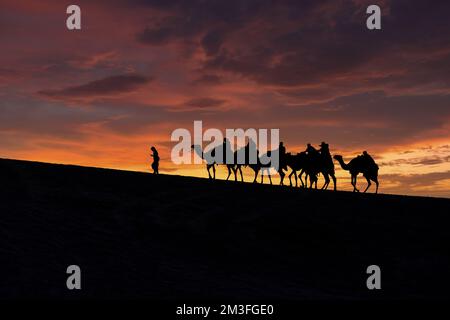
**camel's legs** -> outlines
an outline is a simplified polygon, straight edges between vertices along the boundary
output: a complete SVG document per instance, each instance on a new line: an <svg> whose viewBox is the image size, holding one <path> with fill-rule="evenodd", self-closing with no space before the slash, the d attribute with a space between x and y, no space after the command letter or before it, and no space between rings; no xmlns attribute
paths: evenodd
<svg viewBox="0 0 450 320"><path fill-rule="evenodd" d="M325 181L325 182L322 188L322 190L327 189L330 182L330 179L328 174L326 173L323 174Z"/></svg>
<svg viewBox="0 0 450 320"><path fill-rule="evenodd" d="M243 176L242 170L241 166L238 166L238 168L241 178L242 183L244 181Z"/></svg>
<svg viewBox="0 0 450 320"><path fill-rule="evenodd" d="M210 171L211 166L209 165L206 166L208 173L209 179L213 179L212 178Z"/></svg>
<svg viewBox="0 0 450 320"><path fill-rule="evenodd" d="M298 176L298 177L300 180L300 181L303 189L305 186L305 185L303 181L302 176L304 172L304 168L303 170L302 168Z"/></svg>
<svg viewBox="0 0 450 320"><path fill-rule="evenodd" d="M253 169L255 174L253 183L257 183L257 175L259 170L255 169L257 168L251 168Z"/></svg>
<svg viewBox="0 0 450 320"><path fill-rule="evenodd" d="M317 187L317 183L316 181L317 177L315 177L313 178L310 174L309 178L310 182L310 189L311 189L313 188L313 184L316 183L316 187Z"/></svg>
<svg viewBox="0 0 450 320"><path fill-rule="evenodd" d="M228 174L226 180L229 180L230 174L231 176L231 171L229 166L227 166L228 172Z"/></svg>
<svg viewBox="0 0 450 320"><path fill-rule="evenodd" d="M371 182L369 178L367 177L365 177L368 183L368 184L365 190L364 189L364 193L370 188L371 184Z"/></svg>
<svg viewBox="0 0 450 320"><path fill-rule="evenodd" d="M298 187L298 180L296 172L294 172L295 182L295 187Z"/></svg>
<svg viewBox="0 0 450 320"><path fill-rule="evenodd" d="M307 188L308 188L308 179L309 175L307 172L305 175L305 183L304 187ZM300 178L302 177L300 176L299 176Z"/></svg>
<svg viewBox="0 0 450 320"><path fill-rule="evenodd" d="M313 187L314 182L317 189L317 176L312 176L314 175L309 174L310 185L310 189L314 188Z"/></svg>
<svg viewBox="0 0 450 320"><path fill-rule="evenodd" d="M281 179L280 184L280 185L284 185L284 183L283 183L285 175L283 171L282 170L281 168L279 174Z"/></svg>
<svg viewBox="0 0 450 320"><path fill-rule="evenodd" d="M357 175L352 175L352 184L354 188L353 192L359 192L359 188L358 190L356 186L357 182Z"/></svg>
<svg viewBox="0 0 450 320"><path fill-rule="evenodd" d="M334 191L338 190L337 189L336 182L336 178L334 174L331 174L332 179L333 181Z"/></svg>
<svg viewBox="0 0 450 320"><path fill-rule="evenodd" d="M304 181L302 177L302 176L304 172L303 170L302 170L299 175L300 176L298 176L302 184L303 189L304 188L307 188L307 174L305 174L305 176Z"/></svg>
<svg viewBox="0 0 450 320"><path fill-rule="evenodd" d="M238 181L237 176L237 167L233 166L232 168L234 175L235 181Z"/></svg>
<svg viewBox="0 0 450 320"><path fill-rule="evenodd" d="M374 181L376 185L376 190L375 192L377 195L378 191L379 183L377 177L372 180Z"/></svg>
<svg viewBox="0 0 450 320"><path fill-rule="evenodd" d="M295 179L295 187L297 187L297 177L296 170L295 172L292 168L292 171L289 176L290 186L292 186L292 179L291 181L292 175L294 175Z"/></svg>
<svg viewBox="0 0 450 320"><path fill-rule="evenodd" d="M263 182L263 178L265 170L265 168L261 168L261 185Z"/></svg>
<svg viewBox="0 0 450 320"><path fill-rule="evenodd" d="M213 171L213 178L215 181L216 177L216 169L214 164L212 165Z"/></svg>

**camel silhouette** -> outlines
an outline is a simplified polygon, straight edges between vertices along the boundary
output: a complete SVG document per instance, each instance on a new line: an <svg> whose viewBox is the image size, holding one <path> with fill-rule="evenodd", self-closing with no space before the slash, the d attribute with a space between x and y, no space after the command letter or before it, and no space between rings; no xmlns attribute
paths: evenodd
<svg viewBox="0 0 450 320"><path fill-rule="evenodd" d="M250 167L254 172L254 178L253 183L256 183L258 174L261 170L261 183L263 183L264 172L266 172L269 177L270 185L272 182L270 170L273 169L279 174L281 179L279 184L283 185L283 182L285 174L281 168L281 166L275 166L275 164L270 161L267 164L266 161L262 161L261 159L267 159L271 156L272 152L279 152L279 149L274 150L270 150L261 156L259 156L259 151L254 143L249 142L245 147L245 164L243 165ZM253 147L253 152L257 155L255 163L250 163L250 159L249 154ZM282 162L281 158L279 162Z"/></svg>
<svg viewBox="0 0 450 320"><path fill-rule="evenodd" d="M280 184L284 185L285 172L290 168L289 179L290 186L293 186L292 175L295 179L295 187L298 187L298 178L302 187L308 188L308 178L309 180L309 189L313 188L317 189L318 177L321 173L324 176L325 182L321 189L327 189L332 178L335 192L337 188L336 184L335 169L333 159L338 161L343 170L351 172L351 183L354 188L352 192L357 192L361 191L357 187L357 177L361 172L366 179L368 184L363 193L367 192L373 181L376 185L375 193L378 193L379 186L378 175L379 168L371 156L365 151L360 155L354 158L349 162L345 163L341 155L336 155L332 157L327 143L322 142L320 150L315 149L309 142L306 150L296 154L286 153L282 141L277 149L268 151L261 156L256 144L250 139L245 146L235 151L233 151L227 139L224 139L223 144L218 145L205 152L200 145L192 145L191 147L200 158L205 160L208 173L209 179L216 179L216 165L226 165L228 172L227 179L228 181L233 171L235 181L238 181L238 172L242 182L244 181L242 167L250 167L254 172L254 176L253 183L257 183L258 174L261 172L261 183L264 183L264 173L268 175L270 183L272 185L271 172L274 169L280 176ZM227 156L229 161L230 154L233 158L230 164L224 159L218 163L215 156L220 152ZM278 166L272 163L272 152L278 152L279 156ZM305 173L305 179L301 178Z"/></svg>
<svg viewBox="0 0 450 320"><path fill-rule="evenodd" d="M322 188L326 190L328 188L330 181L330 177L332 178L334 187L334 191L336 191L336 182L334 162L333 161L329 150L329 146L326 142L322 142L317 163L318 167L318 171L322 174L325 180L325 182Z"/></svg>
<svg viewBox="0 0 450 320"><path fill-rule="evenodd" d="M367 157L361 155L354 158L348 163L345 163L341 155L335 155L334 158L338 161L341 166L343 170L349 171L351 175L351 183L354 188L353 192L359 192L356 186L357 178L358 174L362 173L367 180L368 184L364 192L368 190L371 185L371 180L375 182L376 186L376 192L377 194L379 185L378 178L378 172L379 168L377 164L372 160L367 159Z"/></svg>
<svg viewBox="0 0 450 320"><path fill-rule="evenodd" d="M312 188L313 184L315 185L315 189L317 189L317 184L318 178L317 178L321 170L321 166L319 164L320 157L320 153L308 142L307 149L301 154L304 154L304 161L303 168L298 176L303 186L302 176L305 172L305 180L304 187L308 187L308 177L310 181L310 187L308 188Z"/></svg>
<svg viewBox="0 0 450 320"><path fill-rule="evenodd" d="M272 184L272 182L270 170L273 169L280 175L280 185L284 185L283 181L285 175L280 165L277 168L271 161L267 164L262 164L264 163L260 160L262 159L266 159L271 156L272 152L279 152L278 148L275 150L270 150L268 151L260 157L258 158L258 162L261 163L259 167L261 171L261 183L263 183L264 172L266 172L269 178L270 184ZM283 159L279 159L279 163L282 163L280 162L284 160Z"/></svg>
<svg viewBox="0 0 450 320"><path fill-rule="evenodd" d="M305 181L304 183L305 187L308 187L308 177L310 182L309 188L312 188L314 184L314 188L317 189L318 176L320 172L320 166L318 165L319 159L320 158L319 154L306 153L304 169L300 171L299 177L302 182L302 176L304 172L305 174Z"/></svg>
<svg viewBox="0 0 450 320"><path fill-rule="evenodd" d="M300 170L300 174L298 176L303 187L308 187L308 177L310 182L309 188L315 187L317 190L318 175L322 174L325 180L325 182L321 189L327 189L332 177L334 188L336 191L336 181L334 165L331 155L328 148L328 144L322 142L320 151L316 150L310 143L305 151L300 153L295 156L290 155L287 159L288 165L293 170L289 177L297 171ZM302 175L305 173L305 183L303 183ZM296 185L297 187L297 180Z"/></svg>
<svg viewBox="0 0 450 320"><path fill-rule="evenodd" d="M238 163L238 154L239 156L240 152L244 152L245 155L245 147L242 148L233 152L233 159L234 159L233 163L235 164L232 169L234 173L235 177L235 181L237 181L237 172L239 171L241 178L242 183L244 180L242 170L242 166L245 164Z"/></svg>
<svg viewBox="0 0 450 320"><path fill-rule="evenodd" d="M302 179L302 176L305 171L307 167L307 163L308 161L306 152L302 152L294 155L290 153L286 153L284 161L289 168L291 168L291 172L288 177L289 177L290 186L292 186L292 177L294 174L295 180L295 187L297 187L298 186L297 172L300 171L300 175L299 173L298 177L300 180L302 187L306 186L305 185Z"/></svg>
<svg viewBox="0 0 450 320"><path fill-rule="evenodd" d="M237 165L237 151L234 152L234 163L229 164L225 163L218 163L214 160L214 156L220 152L223 147L222 145L216 146L216 147L204 152L200 145L192 145L191 147L200 158L206 161L206 166L208 173L210 179L216 179L216 170L215 165L220 165L218 164L225 165L227 168L228 174L226 180L229 180L232 171L237 182L237 171L239 170L241 177L241 181L243 181L243 176L241 168L241 165ZM211 175L210 169L212 168L213 174Z"/></svg>
<svg viewBox="0 0 450 320"><path fill-rule="evenodd" d="M206 166L208 173L209 179L215 179L216 168L215 170L215 168L216 162L212 160L212 158L215 154L216 150L215 150L217 147L210 150L205 153L203 151L200 145L192 145L191 147L202 160L203 158L206 162ZM211 175L210 171L211 167L213 170L213 175ZM223 147L221 146L220 146L221 149Z"/></svg>
<svg viewBox="0 0 450 320"><path fill-rule="evenodd" d="M254 171L254 178L253 183L256 183L258 175L261 171L261 183L264 183L264 173L268 175L270 183L272 185L271 172L273 168L280 176L280 184L283 185L285 174L283 169L292 168L289 177L290 186L292 186L292 177L294 174L295 180L295 186L298 187L298 176L302 187L308 187L308 177L309 179L309 188L317 187L318 177L321 173L324 176L325 182L321 189L327 189L332 178L334 186L334 190L336 190L336 179L333 158L338 161L343 170L349 171L351 175L351 183L354 188L352 192L359 192L357 185L357 177L361 172L366 179L368 184L364 191L365 192L369 189L373 181L376 185L375 194L379 189L378 174L379 167L366 152L361 155L354 158L349 163L345 163L341 155L336 155L332 158L328 148L328 144L322 142L320 151L316 149L309 144L307 150L296 154L286 153L280 156L279 163L284 165L276 166L270 161L266 163L271 156L272 152L279 152L279 149L271 150L260 156L256 145L253 141L249 141L246 146L233 152L224 139L224 144L215 147L207 151L203 151L200 145L192 145L191 147L199 157L205 160L209 178L216 179L216 165L226 165L228 172L227 179L228 181L233 171L235 181L238 181L238 172L240 173L241 181L244 181L242 170L242 166L249 167ZM234 162L230 163L217 162L214 157L220 152L226 153L227 150L232 152ZM245 161L238 164L238 156L242 151L245 156ZM257 155L253 161L250 161L250 154ZM305 180L301 179L305 173ZM300 172L297 177L298 170Z"/></svg>

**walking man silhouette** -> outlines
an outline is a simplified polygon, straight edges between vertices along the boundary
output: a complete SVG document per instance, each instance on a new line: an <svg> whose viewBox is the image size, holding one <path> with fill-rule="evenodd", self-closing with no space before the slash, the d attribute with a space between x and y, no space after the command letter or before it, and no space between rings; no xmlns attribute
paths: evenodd
<svg viewBox="0 0 450 320"><path fill-rule="evenodd" d="M151 165L151 166L153 170L153 174L159 174L159 162L160 158L159 157L158 152L154 146L152 146L151 149L152 152L151 157L153 157L153 162Z"/></svg>

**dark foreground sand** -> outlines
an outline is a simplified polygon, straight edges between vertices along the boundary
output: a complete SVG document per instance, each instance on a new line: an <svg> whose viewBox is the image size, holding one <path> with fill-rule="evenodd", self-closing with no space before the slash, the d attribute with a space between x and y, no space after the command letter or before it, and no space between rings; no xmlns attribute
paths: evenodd
<svg viewBox="0 0 450 320"><path fill-rule="evenodd" d="M444 199L304 190L277 186L257 185L174 176L153 176L149 174L8 160L0 160L0 298L134 298L172 300L268 299L272 300L449 298L450 266L450 199ZM382 268L382 291L374 292L366 289L366 267L373 263ZM73 263L82 268L82 291L66 290L66 267Z"/></svg>

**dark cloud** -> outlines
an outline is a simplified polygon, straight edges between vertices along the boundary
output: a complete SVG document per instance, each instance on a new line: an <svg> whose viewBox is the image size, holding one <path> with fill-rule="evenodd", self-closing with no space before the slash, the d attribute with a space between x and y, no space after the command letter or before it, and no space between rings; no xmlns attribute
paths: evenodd
<svg viewBox="0 0 450 320"><path fill-rule="evenodd" d="M212 74L204 74L202 75L193 81L193 84L206 85L218 85L222 83L222 80L220 76Z"/></svg>
<svg viewBox="0 0 450 320"><path fill-rule="evenodd" d="M345 74L347 79L352 77L352 71L366 68L367 76L363 83L353 83L357 86L387 84L397 87L412 86L440 82L441 87L448 86L450 57L445 55L432 57L433 53L449 47L450 39L448 16L450 5L448 1L436 0L432 5L419 1L380 1L383 15L381 31L369 31L365 26L367 1L240 1L227 1L139 1L139 4L159 9L167 14L154 25L146 28L138 34L138 41L154 45L160 45L175 39L191 44L196 43L202 48L209 58L204 65L205 72L214 71L224 71L243 76L262 84L284 86L295 86L309 84L319 84ZM392 75L392 68L402 68L401 74ZM377 71L377 77L371 76L371 71Z"/></svg>
<svg viewBox="0 0 450 320"><path fill-rule="evenodd" d="M8 68L0 67L0 77L3 76L7 76L16 75L17 73L17 71L13 69Z"/></svg>
<svg viewBox="0 0 450 320"><path fill-rule="evenodd" d="M120 75L107 77L99 80L92 81L86 84L82 85L69 87L57 90L42 90L38 92L39 94L50 97L87 97L101 95L108 95L131 91L150 82L153 79L136 74L130 74L128 75Z"/></svg>
<svg viewBox="0 0 450 320"><path fill-rule="evenodd" d="M210 56L214 55L218 53L220 49L224 39L224 34L222 31L218 30L214 30L209 32L202 38L201 43L207 55Z"/></svg>
<svg viewBox="0 0 450 320"><path fill-rule="evenodd" d="M149 28L147 27L141 32L137 34L137 40L142 43L146 44L150 44L157 45L164 44L168 42L174 37L173 34L174 32L173 27L163 27Z"/></svg>
<svg viewBox="0 0 450 320"><path fill-rule="evenodd" d="M204 98L196 98L185 102L184 105L189 107L196 108L211 108L218 107L222 105L226 102L226 100L220 99L211 98L207 97L202 97Z"/></svg>
<svg viewBox="0 0 450 320"><path fill-rule="evenodd" d="M58 139L79 140L86 137L86 133L79 129L83 126L103 120L114 114L109 110L97 108L88 110L86 109L75 108L57 103L37 100L36 99L17 96L7 96L0 99L0 134L26 134L41 138L46 137L51 137Z"/></svg>
<svg viewBox="0 0 450 320"><path fill-rule="evenodd" d="M446 95L400 96L388 96L380 92L373 92L338 98L330 102L319 104L314 104L299 108L272 108L271 114L280 119L298 119L298 126L282 131L292 134L302 135L311 139L320 141L320 136L334 141L338 141L341 146L370 146L375 145L388 147L394 144L411 143L428 138L430 133L438 138L439 134L433 131L441 130L441 138L445 138L447 134L445 127L450 118L450 97Z"/></svg>
<svg viewBox="0 0 450 320"><path fill-rule="evenodd" d="M178 127L183 127L188 128L192 127L193 121L199 119L201 109L195 108L180 108L183 110L177 110L175 118L173 110L161 105L150 105L128 102L119 102L106 99L92 104L97 109L108 111L109 116L105 118L102 123L102 127L108 130L125 136L129 136L153 133L154 134L164 134L160 131L155 129L158 125L165 124L166 129L170 131ZM164 132L169 138L171 132Z"/></svg>
<svg viewBox="0 0 450 320"><path fill-rule="evenodd" d="M143 5L160 10L164 12L163 17L158 20L154 25L145 27L142 31L137 34L137 40L143 43L153 45L160 45L174 39L190 42L201 35L203 39L201 43L208 54L217 53L225 33L237 30L241 28L250 21L264 8L268 7L269 1L263 0L253 0L205 1L199 0L185 1L181 0L179 1L137 1L135 4Z"/></svg>

